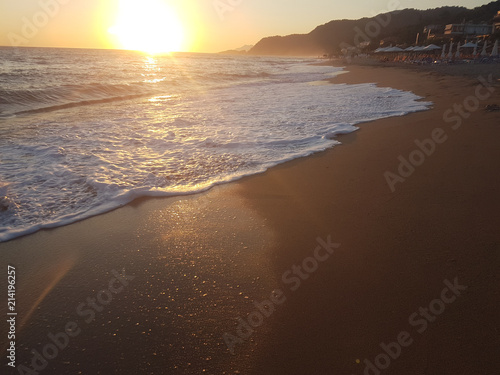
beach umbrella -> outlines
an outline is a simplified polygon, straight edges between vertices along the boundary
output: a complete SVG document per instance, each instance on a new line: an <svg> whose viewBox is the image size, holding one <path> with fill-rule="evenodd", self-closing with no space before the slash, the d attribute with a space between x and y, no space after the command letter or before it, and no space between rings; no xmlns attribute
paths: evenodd
<svg viewBox="0 0 500 375"><path fill-rule="evenodd" d="M443 60L446 56L446 45L443 45L441 57Z"/></svg>
<svg viewBox="0 0 500 375"><path fill-rule="evenodd" d="M498 57L499 55L498 51L499 43L498 38L495 42L491 55L493 57Z"/></svg>
<svg viewBox="0 0 500 375"><path fill-rule="evenodd" d="M458 42L457 49L455 57L458 58L460 58L460 47L461 49L460 44L460 42Z"/></svg>
<svg viewBox="0 0 500 375"><path fill-rule="evenodd" d="M403 49L402 49L398 47L393 47L388 49L384 52L403 52Z"/></svg>
<svg viewBox="0 0 500 375"><path fill-rule="evenodd" d="M460 48L476 48L477 46L477 44L470 42L469 42L465 44Z"/></svg>
<svg viewBox="0 0 500 375"><path fill-rule="evenodd" d="M487 50L487 42L486 40L483 46L482 53L481 51L481 56L486 57L487 55L486 48Z"/></svg>
<svg viewBox="0 0 500 375"><path fill-rule="evenodd" d="M423 49L426 51L440 50L442 48L437 46L437 45L432 44L427 46Z"/></svg>
<svg viewBox="0 0 500 375"><path fill-rule="evenodd" d="M404 50L405 52L409 52L414 51L415 47L411 46L412 47L409 47Z"/></svg>
<svg viewBox="0 0 500 375"><path fill-rule="evenodd" d="M448 54L448 58L451 58L449 59L453 58L453 47L454 43L452 42L450 42L450 49Z"/></svg>

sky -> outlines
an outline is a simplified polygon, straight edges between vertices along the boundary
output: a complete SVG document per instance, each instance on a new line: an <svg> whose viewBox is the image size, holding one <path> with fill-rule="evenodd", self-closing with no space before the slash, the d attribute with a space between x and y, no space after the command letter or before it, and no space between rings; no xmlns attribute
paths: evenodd
<svg viewBox="0 0 500 375"><path fill-rule="evenodd" d="M13 45L51 47L151 49L161 44L165 48L196 52L217 52L257 43L262 37L298 33L308 33L317 26L335 19L355 19L370 16L392 10L408 8L427 9L448 5L463 6L471 8L485 4L490 1L466 0L364 0L349 1L340 0L0 0L0 45Z"/></svg>

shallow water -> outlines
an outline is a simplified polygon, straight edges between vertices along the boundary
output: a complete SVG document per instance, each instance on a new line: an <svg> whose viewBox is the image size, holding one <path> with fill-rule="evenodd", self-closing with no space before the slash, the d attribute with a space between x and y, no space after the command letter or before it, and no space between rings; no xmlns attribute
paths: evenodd
<svg viewBox="0 0 500 375"><path fill-rule="evenodd" d="M372 85L321 85L317 83L339 73L341 68L311 65L315 60L282 58L238 57L198 54L179 54L171 56L152 57L134 52L60 49L2 48L0 52L0 242L44 228L55 227L111 210L142 196L162 196L188 194L205 190L211 186L261 172L274 165L334 146L336 135L357 130L355 124L427 109L430 105L411 93Z"/></svg>

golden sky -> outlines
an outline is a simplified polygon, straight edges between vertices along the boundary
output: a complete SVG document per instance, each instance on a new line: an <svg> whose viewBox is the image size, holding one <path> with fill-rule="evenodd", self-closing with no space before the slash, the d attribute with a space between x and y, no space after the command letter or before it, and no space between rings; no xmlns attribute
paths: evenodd
<svg viewBox="0 0 500 375"><path fill-rule="evenodd" d="M262 37L295 33L307 33L317 26L333 19L359 18L393 10L396 5L401 9L410 7L424 9L447 5L462 5L470 8L486 3L481 1L469 0L410 0L359 0L353 3L337 0L0 0L0 45L17 45L54 47L143 49L157 52L162 49L201 52L216 52L258 42Z"/></svg>

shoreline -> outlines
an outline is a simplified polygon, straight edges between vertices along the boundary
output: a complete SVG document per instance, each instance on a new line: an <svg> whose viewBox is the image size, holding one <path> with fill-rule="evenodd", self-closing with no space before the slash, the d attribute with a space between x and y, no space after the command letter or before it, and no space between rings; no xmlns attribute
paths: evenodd
<svg viewBox="0 0 500 375"><path fill-rule="evenodd" d="M305 152L300 156L291 156L276 162L271 167L259 166L258 170L252 171L248 171L236 176L226 177L221 181L216 182L209 186L198 187L195 191L183 191L177 192L157 191L153 190L141 193L137 192L133 189L113 198L105 204L101 204L101 206L93 207L86 211L74 214L68 214L53 221L46 223L33 225L27 228L17 229L2 233L0 231L0 245L42 231L52 230L70 225L98 216L103 215L131 204L136 201L160 198L170 198L192 196L205 193L215 187L231 183L237 182L244 178L249 177L263 173L270 169L297 159L305 158L315 154L323 152L336 146L335 144L317 146ZM348 73L344 66L344 70L335 72L335 76L331 78L327 78L322 81L317 81L325 84L332 83L336 83L336 78L340 75ZM352 125L358 129L350 131L352 132L358 131L360 125L377 121L387 117L383 117L373 120L363 120L362 122ZM331 133L340 132L333 137L330 135L326 138L335 141L347 133L342 130L336 130ZM407 112L401 116L409 115L429 109L413 109L413 112ZM393 114L388 117L399 117L400 115ZM2 207L2 200L0 195L0 211ZM423 101L421 98L414 101L419 102ZM320 64L330 66L332 64ZM405 89L400 91L407 92ZM309 82L313 84L316 82Z"/></svg>
<svg viewBox="0 0 500 375"><path fill-rule="evenodd" d="M275 249L276 271L285 269L290 255L297 265L307 254L302 250L314 243L315 236L333 232L334 240L349 248L327 271L320 269L305 293L296 298L289 312L278 318L276 324L294 328L294 332L307 332L314 341L294 342L296 334L283 329L274 343L279 349L279 364L269 354L260 366L271 373L328 373L334 369L339 373L363 373L365 359L373 361L382 350L379 344L395 341L399 331L410 331L415 341L411 348L402 350L406 358L393 361L385 373L403 374L451 374L492 373L499 363L492 356L499 341L490 327L496 326L490 313L482 315L485 324L480 327L469 322L477 312L478 301L484 300L492 311L499 311L500 299L488 290L489 283L499 278L487 262L498 265L498 235L493 227L500 220L494 186L499 187L500 182L494 171L498 166L495 136L499 134L498 114L485 112L482 108L463 121L464 125L455 133L450 130L448 142L438 146L436 152L392 193L383 177L384 172L397 169L399 154L407 157L417 148L413 140L430 138L434 128L447 126L442 113L473 94L478 83L467 78L443 77L436 79L434 74L413 72L402 69L347 66L351 73L338 76L334 82L351 84L375 81L378 85L411 91L434 103L433 109L399 118L392 118L361 125L362 130L342 137L343 146L322 155L276 168L265 178L256 177L242 191L261 213L265 211L274 228L300 228L300 237L291 230L280 229L279 248ZM431 337L420 336L409 329L408 319L411 313L434 300L443 288L443 280L456 277L474 289L474 295L436 324ZM293 189L294 202L300 202L296 210L280 203L270 209L257 197L274 186ZM499 102L497 91L487 104ZM308 240L302 238L303 233L310 233ZM488 337L488 344L477 337ZM330 296L323 295L326 285ZM335 174L326 179L324 173ZM308 181L318 181L318 187ZM305 218L296 224L297 217ZM310 307L314 300L318 307Z"/></svg>
<svg viewBox="0 0 500 375"><path fill-rule="evenodd" d="M444 127L443 112L472 95L477 83L469 79L414 72L403 69L349 66L350 72L333 78L335 83L372 83L412 92L434 103L432 110L357 125L363 130L338 137L342 145L273 167L267 171L188 197L141 199L115 211L63 227L40 232L0 244L2 253L19 271L19 311L32 311L32 315L25 314L20 327L18 363L30 363L30 350L47 341L47 332L60 330L67 321L77 320L82 331L62 354L47 365L46 373L79 370L83 373L193 373L290 374L323 373L363 373L364 360L373 361L382 351L380 343L394 342L401 331L410 331L407 318L421 306L426 306L442 293L444 281L457 278L470 288L421 334L410 332L414 341L383 373L406 374L450 374L493 373L500 364L495 352L500 343L497 318L500 302L493 286L498 285L499 213L498 194L500 153L496 144L499 133L497 113L479 110L463 121L460 131L445 133L450 137L392 193L383 174L397 169L399 155L408 156L416 147L414 141L429 138L436 127ZM230 355L224 346L223 333L236 334L237 319L255 311L254 301L264 301L277 287L285 290L287 300ZM106 286L114 270L124 269L136 278L89 324L75 312L78 305ZM318 237L325 239L329 236L342 246L291 293L281 279L283 274L309 257ZM500 101L498 89L484 104L494 104ZM130 348L131 339L140 350Z"/></svg>

